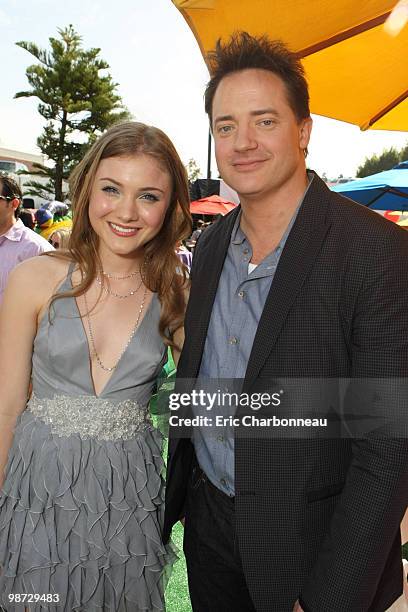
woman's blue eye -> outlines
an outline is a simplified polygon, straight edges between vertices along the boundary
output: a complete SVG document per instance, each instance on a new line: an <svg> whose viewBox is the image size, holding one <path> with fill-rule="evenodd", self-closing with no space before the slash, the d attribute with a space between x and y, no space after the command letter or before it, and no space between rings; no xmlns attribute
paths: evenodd
<svg viewBox="0 0 408 612"><path fill-rule="evenodd" d="M118 189L112 186L106 186L102 188L102 191L109 194L119 194Z"/></svg>
<svg viewBox="0 0 408 612"><path fill-rule="evenodd" d="M140 196L143 200L144 199L151 201L158 201L159 199L157 196L151 193L145 193Z"/></svg>

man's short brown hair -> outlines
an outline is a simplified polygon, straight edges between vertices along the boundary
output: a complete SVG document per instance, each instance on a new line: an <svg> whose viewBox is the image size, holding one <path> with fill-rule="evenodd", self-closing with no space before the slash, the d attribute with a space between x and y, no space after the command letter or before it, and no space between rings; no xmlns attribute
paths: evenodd
<svg viewBox="0 0 408 612"><path fill-rule="evenodd" d="M18 217L21 204L23 196L19 185L14 179L7 175L0 174L0 184L1 188L0 190L0 194L9 200L16 199L20 200L19 206L14 210L14 214L16 218Z"/></svg>
<svg viewBox="0 0 408 612"><path fill-rule="evenodd" d="M285 84L288 98L288 102L299 122L310 116L308 87L303 67L296 54L292 52L280 41L270 40L267 35L255 37L245 32L235 32L225 44L218 40L215 49L207 55L208 64L210 69L211 78L207 85L205 93L205 109L212 125L212 111L213 99L218 86L222 79L232 73L248 69L258 69L267 70L278 76Z"/></svg>

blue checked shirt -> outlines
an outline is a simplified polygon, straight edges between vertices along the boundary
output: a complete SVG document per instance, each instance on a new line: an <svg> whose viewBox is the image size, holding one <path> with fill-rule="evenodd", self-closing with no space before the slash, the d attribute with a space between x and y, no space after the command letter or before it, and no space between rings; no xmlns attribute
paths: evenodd
<svg viewBox="0 0 408 612"><path fill-rule="evenodd" d="M216 385L206 384L204 379L240 379L232 390L224 387L223 391L240 392L240 385L244 378L258 324L279 262L280 256L304 198L304 194L278 246L251 272L247 269L252 256L251 246L240 226L240 214L237 218L231 236L231 240L221 275L210 321L199 374L199 378L205 388L215 391ZM232 429L217 427L214 436L199 427L195 427L193 433L193 442L198 462L210 481L228 496L234 496L234 438ZM214 417L215 412L206 414Z"/></svg>

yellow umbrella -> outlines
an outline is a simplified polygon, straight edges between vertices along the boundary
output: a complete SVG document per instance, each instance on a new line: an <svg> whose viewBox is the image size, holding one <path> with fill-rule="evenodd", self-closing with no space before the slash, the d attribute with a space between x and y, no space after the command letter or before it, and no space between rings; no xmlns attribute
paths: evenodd
<svg viewBox="0 0 408 612"><path fill-rule="evenodd" d="M213 48L218 38L226 38L235 30L244 30L256 35L266 33L272 38L281 39L302 57L310 88L311 109L313 113L356 124L362 129L408 130L408 27L403 27L396 36L389 34L384 26L396 4L395 0L173 0L192 30L203 54ZM404 5L408 13L407 0L400 0L401 14L403 20Z"/></svg>

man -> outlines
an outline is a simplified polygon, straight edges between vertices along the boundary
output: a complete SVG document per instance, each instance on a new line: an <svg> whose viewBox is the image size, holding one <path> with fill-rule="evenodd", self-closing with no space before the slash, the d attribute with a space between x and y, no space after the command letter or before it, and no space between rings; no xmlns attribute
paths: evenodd
<svg viewBox="0 0 408 612"><path fill-rule="evenodd" d="M408 241L405 232L376 214L330 191L315 173L306 171L305 161L312 125L307 84L299 60L280 43L239 33L223 46L220 42L210 56L212 76L206 91L206 108L214 138L218 167L223 179L237 191L242 205L208 229L200 238L193 261L190 298L185 321L185 342L178 368L178 391L188 388L189 380L243 379L241 391L248 394L273 388L276 379L281 405L269 414L283 415L286 406L309 410L317 406L320 390L312 381L335 381L339 389L346 378L355 381L348 388L346 406L363 435L339 435L335 418L330 435L280 436L269 429L247 436L236 426L235 437L206 435L204 423L181 436L175 424L170 431L164 538L168 538L172 524L185 515L185 549L192 605L195 612L301 612L384 612L403 591L399 527L407 503L408 481L408 444L405 438L384 437L380 421L371 422L369 410L388 411L379 379L404 381L408 373L408 276L401 273L400 263L408 260ZM367 394L358 382L366 378L371 381ZM368 435L379 426L380 436Z"/></svg>
<svg viewBox="0 0 408 612"><path fill-rule="evenodd" d="M53 250L53 248L46 240L24 225L18 217L18 213L22 199L22 195L19 185L10 177L5 175L0 177L0 305L9 273L19 262L47 251Z"/></svg>

